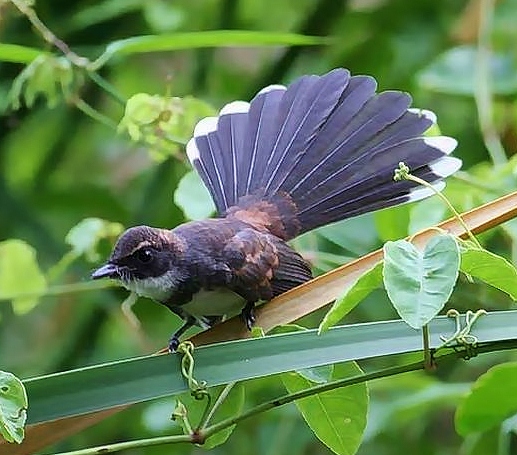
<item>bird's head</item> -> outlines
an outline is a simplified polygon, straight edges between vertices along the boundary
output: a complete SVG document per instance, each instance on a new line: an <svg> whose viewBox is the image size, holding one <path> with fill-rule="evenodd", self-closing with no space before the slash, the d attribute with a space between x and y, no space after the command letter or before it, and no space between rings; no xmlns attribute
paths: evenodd
<svg viewBox="0 0 517 455"><path fill-rule="evenodd" d="M92 273L92 279L109 278L119 281L123 286L139 295L163 302L167 300L176 289L181 278L177 265L184 250L183 245L179 238L169 230L159 229L146 226L137 226L126 230L118 239L108 261Z"/></svg>

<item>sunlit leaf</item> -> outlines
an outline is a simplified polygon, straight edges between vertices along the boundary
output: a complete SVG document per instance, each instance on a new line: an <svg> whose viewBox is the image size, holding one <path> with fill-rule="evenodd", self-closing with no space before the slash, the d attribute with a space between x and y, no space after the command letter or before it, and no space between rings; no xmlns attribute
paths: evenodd
<svg viewBox="0 0 517 455"><path fill-rule="evenodd" d="M382 285L382 262L379 263L359 278L354 285L347 289L344 295L335 301L331 308L325 315L319 327L319 333L324 332L335 325L371 292Z"/></svg>
<svg viewBox="0 0 517 455"><path fill-rule="evenodd" d="M9 442L15 442L20 444L24 438L24 428L26 420L28 401L25 389L21 381L11 373L0 371L0 435Z"/></svg>
<svg viewBox="0 0 517 455"><path fill-rule="evenodd" d="M484 249L480 249L465 242L462 242L460 270L465 273L499 289L509 295L513 300L517 300L517 270L511 263L504 258Z"/></svg>
<svg viewBox="0 0 517 455"><path fill-rule="evenodd" d="M119 235L123 230L123 226L119 223L107 221L97 218L86 218L70 229L65 238L66 243L70 245L74 253L78 256L84 254L89 262L97 262L100 258L97 250L97 246L100 240L108 238L112 239Z"/></svg>
<svg viewBox="0 0 517 455"><path fill-rule="evenodd" d="M353 455L359 447L366 424L368 405L368 394L366 383L360 383L355 385L307 397L296 401L297 406L306 422L318 438L335 453L341 455ZM289 393L294 393L308 388L316 384L296 373L287 373L282 375L282 379ZM340 364L334 366L333 380L360 375L363 371L353 362Z"/></svg>
<svg viewBox="0 0 517 455"><path fill-rule="evenodd" d="M401 240L394 242L387 242L384 246L384 264L383 273L384 285L390 299L400 316L413 328L419 328L428 323L443 307L448 300L456 283L460 260L459 248L455 238L449 235L437 235L430 240L423 251L418 250L414 245L407 241Z"/></svg>
<svg viewBox="0 0 517 455"><path fill-rule="evenodd" d="M485 431L499 424L504 420L517 412L517 362L510 362L494 366L479 377L473 385L471 390L457 408L455 419L456 429L460 435L465 436L471 433Z"/></svg>
<svg viewBox="0 0 517 455"><path fill-rule="evenodd" d="M22 314L31 310L37 303L39 297L44 294L47 287L45 278L38 265L36 257L36 251L29 245L21 240L13 239L0 242L0 299L13 299L13 309L18 313Z"/></svg>

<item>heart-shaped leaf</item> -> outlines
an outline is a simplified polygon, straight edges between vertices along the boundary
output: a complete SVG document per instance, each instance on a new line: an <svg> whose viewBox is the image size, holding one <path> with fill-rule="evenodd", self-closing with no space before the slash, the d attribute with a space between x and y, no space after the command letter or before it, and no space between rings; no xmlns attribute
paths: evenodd
<svg viewBox="0 0 517 455"><path fill-rule="evenodd" d="M384 246L384 264L383 273L384 285L390 299L401 318L412 327L417 329L428 323L443 307L448 300L451 294L457 279L460 261L460 254L458 245L454 237L450 235L437 235L430 240L423 251L418 250L414 245L407 241L401 240L394 242L387 242Z"/></svg>

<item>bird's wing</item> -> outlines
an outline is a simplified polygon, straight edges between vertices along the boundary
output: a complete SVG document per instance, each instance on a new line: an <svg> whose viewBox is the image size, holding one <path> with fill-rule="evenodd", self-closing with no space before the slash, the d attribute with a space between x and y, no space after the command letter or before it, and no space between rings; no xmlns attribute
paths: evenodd
<svg viewBox="0 0 517 455"><path fill-rule="evenodd" d="M232 279L229 284L229 288L241 295L249 302L255 302L261 300L269 300L275 296L309 280L312 276L310 268L303 258L285 243L272 235L249 228L238 232L227 244L223 251L223 258L232 271Z"/></svg>

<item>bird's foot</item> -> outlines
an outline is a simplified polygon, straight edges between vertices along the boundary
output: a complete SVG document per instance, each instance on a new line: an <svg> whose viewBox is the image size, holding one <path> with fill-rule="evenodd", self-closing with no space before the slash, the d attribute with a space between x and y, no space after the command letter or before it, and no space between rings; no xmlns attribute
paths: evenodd
<svg viewBox="0 0 517 455"><path fill-rule="evenodd" d="M242 310L241 313L241 318L245 324L248 330L251 331L252 328L255 323L256 319L255 314L255 303L253 302L248 302Z"/></svg>
<svg viewBox="0 0 517 455"><path fill-rule="evenodd" d="M170 339L168 345L169 354L170 353L172 353L176 352L178 347L180 343L179 337L175 335L173 335Z"/></svg>

